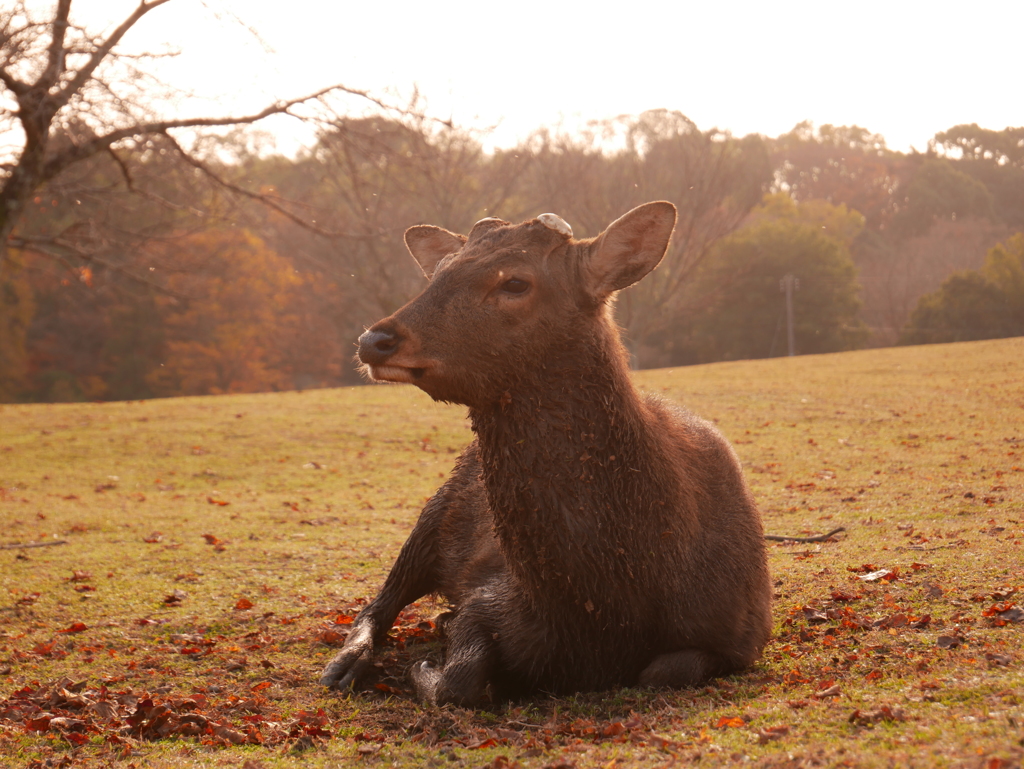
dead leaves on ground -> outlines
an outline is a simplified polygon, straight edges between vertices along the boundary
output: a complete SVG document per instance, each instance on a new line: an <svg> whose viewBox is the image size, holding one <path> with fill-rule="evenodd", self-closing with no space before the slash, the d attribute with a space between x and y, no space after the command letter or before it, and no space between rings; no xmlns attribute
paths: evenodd
<svg viewBox="0 0 1024 769"><path fill-rule="evenodd" d="M174 738L191 738L204 745L217 746L242 745L279 745L302 738L313 739L330 739L329 720L322 710L315 712L300 711L287 718L282 717L273 704L260 694L264 684L253 686L247 696L230 695L219 697L199 692L186 696L163 695L129 687L111 688L63 679L49 686L25 686L0 702L0 723L21 726L25 733L46 733L51 740L79 747L91 742L104 746L115 755L130 755L133 747L141 741Z"/></svg>

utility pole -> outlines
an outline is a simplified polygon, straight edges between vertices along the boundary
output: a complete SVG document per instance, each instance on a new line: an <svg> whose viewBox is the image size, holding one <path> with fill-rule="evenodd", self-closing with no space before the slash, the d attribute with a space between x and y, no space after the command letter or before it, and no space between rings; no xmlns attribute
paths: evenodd
<svg viewBox="0 0 1024 769"><path fill-rule="evenodd" d="M792 274L786 274L780 281L780 291L784 292L786 296L788 354L790 357L795 356L795 345L793 311L793 291L799 289L799 280Z"/></svg>

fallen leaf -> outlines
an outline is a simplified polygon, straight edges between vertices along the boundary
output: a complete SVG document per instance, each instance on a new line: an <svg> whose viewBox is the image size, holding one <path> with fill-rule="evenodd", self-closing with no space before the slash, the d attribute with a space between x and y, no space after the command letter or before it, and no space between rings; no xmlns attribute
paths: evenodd
<svg viewBox="0 0 1024 769"><path fill-rule="evenodd" d="M730 717L722 716L716 724L716 728L739 728L746 725L746 721L741 717Z"/></svg>
<svg viewBox="0 0 1024 769"><path fill-rule="evenodd" d="M1010 665L1013 660L1009 655L1000 653L990 652L985 654L985 657L988 663L989 668L1002 667L1006 667Z"/></svg>
<svg viewBox="0 0 1024 769"><path fill-rule="evenodd" d="M870 726L883 721L890 722L901 722L907 720L903 710L899 708L895 708L885 705L875 710L869 711L856 710L848 717L848 722L860 726Z"/></svg>
<svg viewBox="0 0 1024 769"><path fill-rule="evenodd" d="M763 729L758 732L758 743L762 745L772 741L780 739L790 732L790 727L786 725L777 725Z"/></svg>

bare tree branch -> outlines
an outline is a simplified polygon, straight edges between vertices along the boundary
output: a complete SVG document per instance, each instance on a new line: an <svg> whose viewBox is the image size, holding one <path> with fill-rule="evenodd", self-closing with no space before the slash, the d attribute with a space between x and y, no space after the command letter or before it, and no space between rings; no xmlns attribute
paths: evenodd
<svg viewBox="0 0 1024 769"><path fill-rule="evenodd" d="M341 92L362 97L386 109L391 108L367 92L336 85L305 96L269 105L259 112L244 116L213 118L193 118L142 123L115 130L86 142L71 146L56 156L48 160L44 166L42 181L51 179L72 164L104 150L122 140L148 135L167 135L169 129L245 125L254 123L276 114L293 114L289 111L295 106L320 99L331 93Z"/></svg>
<svg viewBox="0 0 1024 769"><path fill-rule="evenodd" d="M170 1L168 0L150 0L150 2L143 1L129 17L125 19L93 53L89 60L61 90L58 96L54 99L55 111L64 106L92 77L97 68L120 41L123 36L147 13L153 9ZM70 5L70 0L60 0L60 2Z"/></svg>
<svg viewBox="0 0 1024 769"><path fill-rule="evenodd" d="M65 57L67 52L64 43L69 23L71 0L58 0L54 18L51 24L51 40L47 53L47 65L40 75L35 85L47 91L57 83L64 68Z"/></svg>

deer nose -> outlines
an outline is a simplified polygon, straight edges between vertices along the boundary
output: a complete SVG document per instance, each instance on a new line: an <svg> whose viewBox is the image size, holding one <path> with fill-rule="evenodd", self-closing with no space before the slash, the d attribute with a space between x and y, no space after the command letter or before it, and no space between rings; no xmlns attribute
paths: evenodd
<svg viewBox="0 0 1024 769"><path fill-rule="evenodd" d="M370 365L376 365L384 363L396 350L401 339L396 333L386 330L371 330L364 331L358 340L358 356L361 362Z"/></svg>

